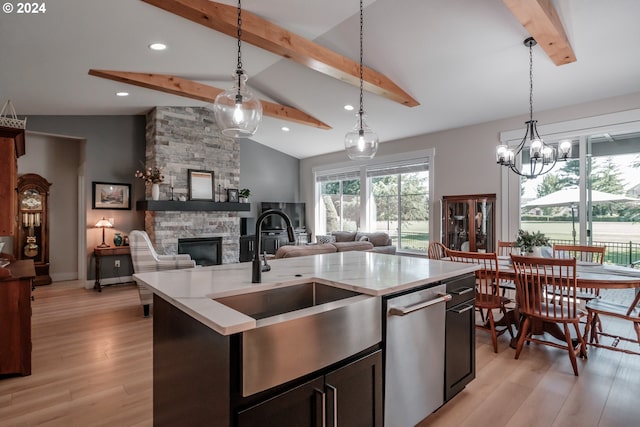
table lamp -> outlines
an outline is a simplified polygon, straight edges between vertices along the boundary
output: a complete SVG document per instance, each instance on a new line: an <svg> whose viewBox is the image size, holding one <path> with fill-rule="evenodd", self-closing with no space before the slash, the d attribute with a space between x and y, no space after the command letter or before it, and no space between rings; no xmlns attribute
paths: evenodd
<svg viewBox="0 0 640 427"><path fill-rule="evenodd" d="M103 217L103 218L96 223L95 227L98 228L102 228L102 243L97 247L100 248L106 248L111 246L105 243L105 228L109 228L113 227L113 225L110 221Z"/></svg>

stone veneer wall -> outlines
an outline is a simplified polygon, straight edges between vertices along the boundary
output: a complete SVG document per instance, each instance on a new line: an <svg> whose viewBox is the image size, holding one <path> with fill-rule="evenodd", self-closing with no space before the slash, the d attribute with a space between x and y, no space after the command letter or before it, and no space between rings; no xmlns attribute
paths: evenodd
<svg viewBox="0 0 640 427"><path fill-rule="evenodd" d="M160 184L160 200L171 200L170 177L175 176L174 199L181 195L188 197L188 169L214 171L215 201L226 201L226 188L238 188L240 176L240 143L219 133L212 111L204 108L184 107L157 107L147 114L146 135L146 166L157 166L165 176L164 183ZM237 212L185 211L145 211L145 228L159 254L176 254L178 238L222 236L222 264L239 262L239 217ZM150 185L146 195L150 200Z"/></svg>

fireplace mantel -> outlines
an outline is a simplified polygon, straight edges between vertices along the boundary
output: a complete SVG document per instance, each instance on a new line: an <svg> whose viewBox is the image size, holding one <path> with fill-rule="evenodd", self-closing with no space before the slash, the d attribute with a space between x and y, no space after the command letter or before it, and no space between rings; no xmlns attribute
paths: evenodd
<svg viewBox="0 0 640 427"><path fill-rule="evenodd" d="M195 200L187 201L174 201L160 200L156 201L152 200L137 201L136 210L155 211L250 211L250 203L226 202L219 202Z"/></svg>

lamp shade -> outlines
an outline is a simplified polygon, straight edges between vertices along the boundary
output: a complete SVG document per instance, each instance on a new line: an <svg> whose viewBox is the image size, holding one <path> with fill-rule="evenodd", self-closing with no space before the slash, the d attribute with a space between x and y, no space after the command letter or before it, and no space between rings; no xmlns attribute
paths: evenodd
<svg viewBox="0 0 640 427"><path fill-rule="evenodd" d="M246 85L247 77L245 73L241 70L237 70L234 80L234 85L232 89L222 92L218 94L212 107L216 121L222 133L226 136L237 138L246 138L255 134L262 118L262 105L260 101Z"/></svg>
<svg viewBox="0 0 640 427"><path fill-rule="evenodd" d="M105 218L101 218L96 224L95 227L98 228L109 228L113 227L113 225L110 221Z"/></svg>

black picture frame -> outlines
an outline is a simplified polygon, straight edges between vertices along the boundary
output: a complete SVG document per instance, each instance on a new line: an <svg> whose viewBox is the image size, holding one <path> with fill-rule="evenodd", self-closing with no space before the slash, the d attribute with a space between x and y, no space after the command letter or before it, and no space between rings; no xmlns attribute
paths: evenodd
<svg viewBox="0 0 640 427"><path fill-rule="evenodd" d="M189 200L199 200L214 201L214 171L202 170L188 169L188 192Z"/></svg>
<svg viewBox="0 0 640 427"><path fill-rule="evenodd" d="M227 189L227 202L236 203L240 202L239 201L239 190L237 189Z"/></svg>
<svg viewBox="0 0 640 427"><path fill-rule="evenodd" d="M120 210L131 210L131 184L125 183L97 182L95 180L92 184L92 208L95 209Z"/></svg>

